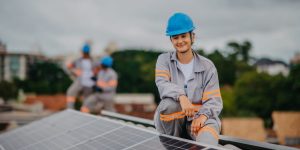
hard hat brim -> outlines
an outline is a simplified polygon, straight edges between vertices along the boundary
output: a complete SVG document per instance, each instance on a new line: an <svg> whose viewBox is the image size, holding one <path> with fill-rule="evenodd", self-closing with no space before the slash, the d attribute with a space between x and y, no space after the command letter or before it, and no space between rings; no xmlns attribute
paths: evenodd
<svg viewBox="0 0 300 150"><path fill-rule="evenodd" d="M189 29L178 30L170 32L166 32L166 36L172 36L181 34L189 32L194 30L196 28L194 27L193 27Z"/></svg>

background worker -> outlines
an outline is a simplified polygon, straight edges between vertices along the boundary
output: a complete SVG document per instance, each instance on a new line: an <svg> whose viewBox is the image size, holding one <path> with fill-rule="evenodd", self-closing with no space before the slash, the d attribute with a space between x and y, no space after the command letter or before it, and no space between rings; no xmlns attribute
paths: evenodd
<svg viewBox="0 0 300 150"><path fill-rule="evenodd" d="M73 74L77 77L76 78L70 87L68 88L67 93L67 100L66 98L67 104L67 108L71 108L72 109L74 108L74 104L77 96L82 95L84 99L90 95L93 91L92 87L95 85L95 81L94 81L90 78L94 76L93 68L94 70L94 65L92 60L90 54L91 49L89 44L85 44L82 49L82 57L76 60L71 63L67 64L67 67L71 72Z"/></svg>
<svg viewBox="0 0 300 150"><path fill-rule="evenodd" d="M113 58L109 56L104 56L100 61L101 68L97 75L96 84L94 87L95 91L95 93L91 95L86 99L85 99L82 108L81 106L81 110L82 112L91 113L99 113L102 107L105 110L111 111L115 111L114 106L113 98L115 95L118 82L117 79L118 77L116 72L111 68L113 64Z"/></svg>
<svg viewBox="0 0 300 150"><path fill-rule="evenodd" d="M219 115L222 109L223 105L219 87L217 70L211 61L192 50L192 45L195 39L195 34L193 31L195 28L191 19L189 16L183 13L176 13L169 18L166 31L166 35L170 37L171 42L176 51L174 52L163 53L158 57L155 70L156 74L155 81L159 91L161 101L155 113L154 120L157 131L161 133L179 137L185 137L197 141L217 145L221 126Z"/></svg>

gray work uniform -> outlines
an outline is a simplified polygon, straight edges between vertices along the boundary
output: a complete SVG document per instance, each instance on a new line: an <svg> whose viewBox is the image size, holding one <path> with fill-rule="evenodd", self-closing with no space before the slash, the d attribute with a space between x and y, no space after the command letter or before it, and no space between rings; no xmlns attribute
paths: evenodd
<svg viewBox="0 0 300 150"><path fill-rule="evenodd" d="M78 69L82 71L83 72L81 76L77 77L68 89L67 92L67 96L76 97L80 94L82 95L83 99L87 98L93 91L92 86L96 83L91 79L90 79L93 75L93 69L95 66L95 64L92 59L86 59L80 58L76 60L75 60L72 65L74 67L71 69ZM74 106L74 102L68 102L67 107L69 108L73 108ZM88 64L86 65L85 66L83 61L87 61ZM86 76L87 72L89 75ZM84 76L86 77L83 77Z"/></svg>
<svg viewBox="0 0 300 150"><path fill-rule="evenodd" d="M178 65L178 60L175 52L162 53L157 59L155 81L159 91L161 101L155 112L154 120L157 131L161 133L179 137L188 137L197 141L217 145L218 141L218 137L221 129L221 123L219 117L218 117L223 107L223 105L219 87L217 70L211 61L193 51L193 55L194 63L193 72L187 83L187 87L184 87L184 75ZM182 95L186 95L193 105L195 105L196 113L193 118L185 116L181 109L179 98ZM204 126L199 130L198 135L191 135L191 123L194 118L198 118L202 114L208 118ZM186 88L187 93L186 94L184 88ZM187 133L187 135L182 135L183 133Z"/></svg>
<svg viewBox="0 0 300 150"><path fill-rule="evenodd" d="M96 92L88 97L88 98L84 100L83 107L84 107L88 108L90 112L94 112L98 113L102 108L106 110L113 111L115 111L114 107L114 103L113 99L116 93L117 85L117 81L118 77L116 72L111 68L107 68L107 70L100 70L97 76L97 86L101 88L103 90L100 92ZM101 83L102 81L102 85Z"/></svg>

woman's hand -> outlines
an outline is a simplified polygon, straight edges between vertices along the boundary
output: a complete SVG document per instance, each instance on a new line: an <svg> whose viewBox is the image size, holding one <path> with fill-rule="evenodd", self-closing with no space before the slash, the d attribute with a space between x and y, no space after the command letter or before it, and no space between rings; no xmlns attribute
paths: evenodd
<svg viewBox="0 0 300 150"><path fill-rule="evenodd" d="M208 118L204 115L203 114L201 115L197 118L192 121L191 130L191 131L193 135L197 135L200 129L204 126L206 121Z"/></svg>
<svg viewBox="0 0 300 150"><path fill-rule="evenodd" d="M195 113L194 108L194 107L190 101L187 97L188 96L182 95L179 97L180 104L182 109L182 112L184 112L186 116L193 117Z"/></svg>

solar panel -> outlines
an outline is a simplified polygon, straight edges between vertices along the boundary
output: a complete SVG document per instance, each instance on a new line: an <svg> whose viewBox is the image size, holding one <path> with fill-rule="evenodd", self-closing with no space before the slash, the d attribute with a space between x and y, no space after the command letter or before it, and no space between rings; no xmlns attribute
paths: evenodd
<svg viewBox="0 0 300 150"><path fill-rule="evenodd" d="M111 150L145 150L174 149L182 150L185 149L193 150L210 149L222 149L222 148L199 143L192 141L160 134L153 131L149 131L145 129L112 120L99 116L95 116L78 112L73 110L66 110L61 112L34 122L28 125L16 129L0 135L0 149L11 150L54 150L60 149L73 150L96 150L100 149Z"/></svg>

